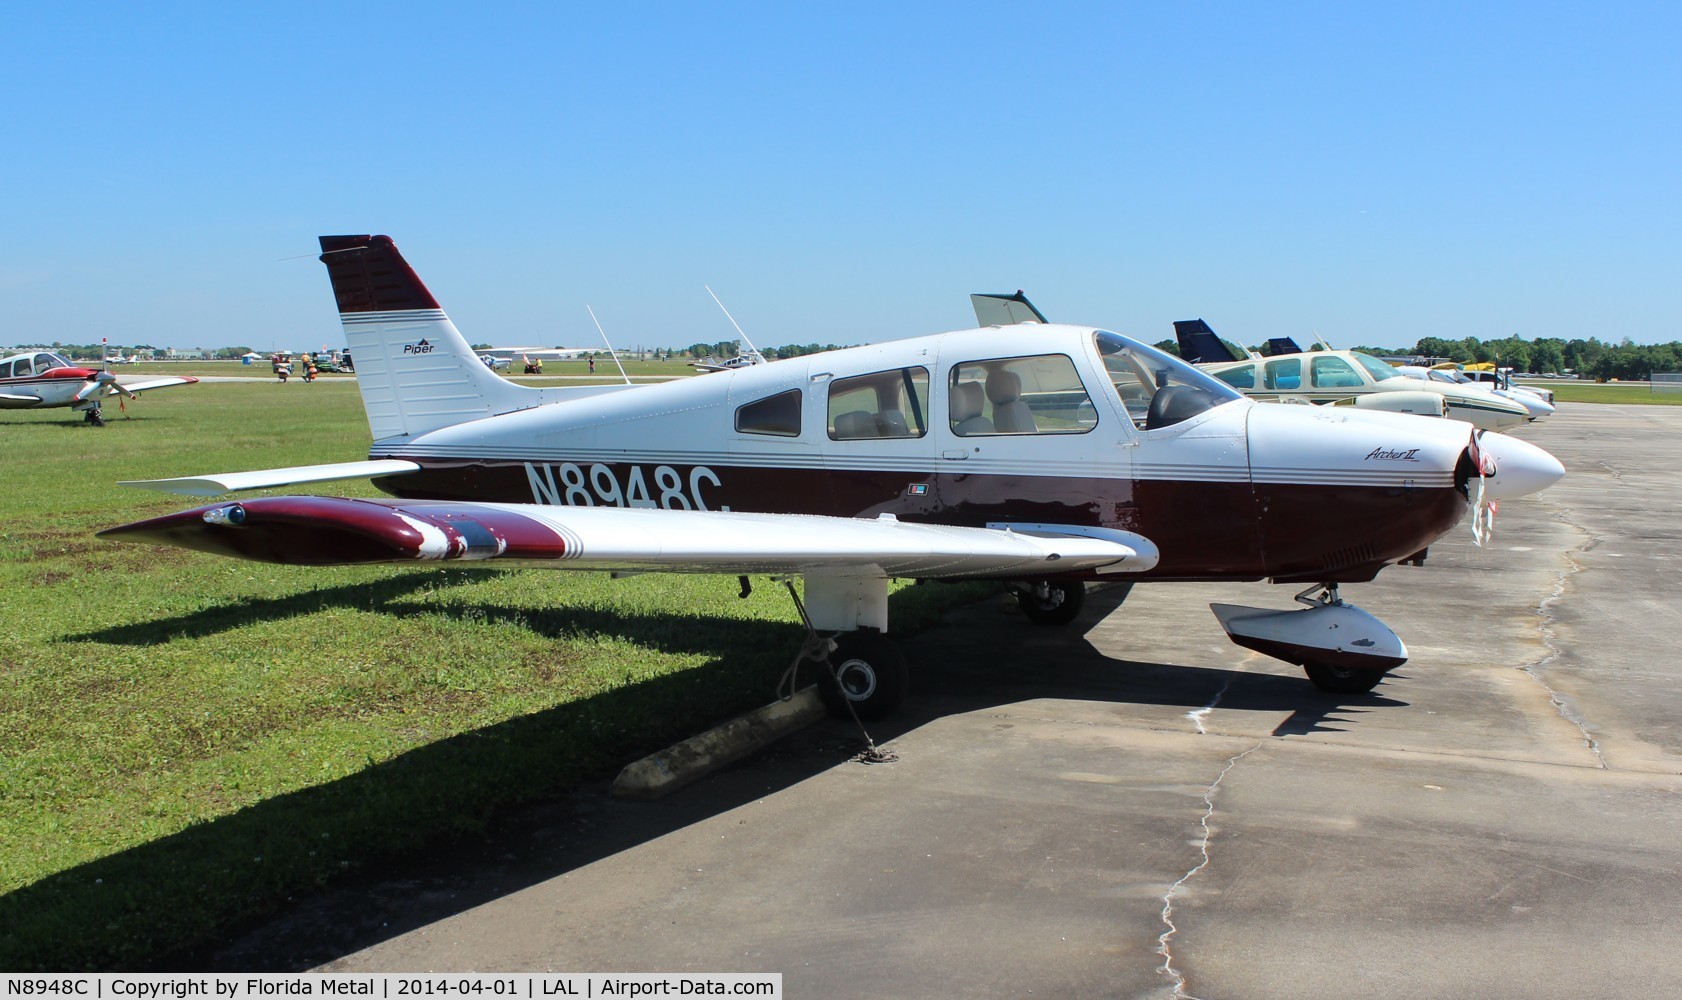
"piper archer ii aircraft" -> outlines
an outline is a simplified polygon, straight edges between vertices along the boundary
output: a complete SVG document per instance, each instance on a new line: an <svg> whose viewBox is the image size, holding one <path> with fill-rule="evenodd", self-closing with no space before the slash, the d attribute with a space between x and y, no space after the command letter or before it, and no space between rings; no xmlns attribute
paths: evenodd
<svg viewBox="0 0 1682 1000"><path fill-rule="evenodd" d="M1427 546L1491 500L1537 492L1564 474L1554 457L1527 442L1454 422L1367 410L1260 405L1178 359L1108 330L1057 324L1012 324L844 349L658 384L534 388L515 384L486 369L387 236L326 236L320 240L374 440L368 461L128 484L198 496L366 476L395 501L294 495L223 501L102 531L102 538L170 544L229 556L297 565L483 561L561 569L756 574L804 578L805 655L834 667L819 683L832 710L876 718L896 706L906 687L905 663L887 639L889 578L1007 580L1031 622L1065 624L1079 614L1087 581L1186 580L1304 584L1299 611L1212 606L1234 641L1301 666L1322 689L1366 692L1407 655L1401 640L1375 617L1340 599L1339 584L1365 582L1390 564L1422 561Z"/></svg>
<svg viewBox="0 0 1682 1000"><path fill-rule="evenodd" d="M197 383L199 379L189 376L161 377L119 384L115 375L106 370L77 366L63 356L51 351L35 351L0 357L0 409L39 409L67 407L83 412L87 422L95 426L104 426L101 404L103 399L113 396L136 398L138 393L154 389Z"/></svg>

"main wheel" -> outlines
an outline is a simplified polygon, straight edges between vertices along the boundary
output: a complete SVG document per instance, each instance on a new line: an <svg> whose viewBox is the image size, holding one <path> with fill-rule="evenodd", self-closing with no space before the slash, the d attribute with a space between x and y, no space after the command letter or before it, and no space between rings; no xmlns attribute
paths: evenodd
<svg viewBox="0 0 1682 1000"><path fill-rule="evenodd" d="M1017 593L1018 603L1023 613L1031 622L1041 625L1065 625L1077 618L1084 606L1086 595L1085 584L1080 581L1054 581L1044 583L1045 593L1040 593L1041 584L1033 584L1031 588Z"/></svg>
<svg viewBox="0 0 1682 1000"><path fill-rule="evenodd" d="M819 693L830 713L838 718L848 718L855 712L861 720L875 720L887 716L903 701L908 681L908 671L902 655L894 644L878 632L846 632L836 639L837 647L829 656L829 664L834 670L824 669L819 684Z"/></svg>
<svg viewBox="0 0 1682 1000"><path fill-rule="evenodd" d="M1385 678L1387 671L1382 669L1353 669L1311 664L1303 666L1307 676L1318 689L1331 693L1349 694L1370 692Z"/></svg>

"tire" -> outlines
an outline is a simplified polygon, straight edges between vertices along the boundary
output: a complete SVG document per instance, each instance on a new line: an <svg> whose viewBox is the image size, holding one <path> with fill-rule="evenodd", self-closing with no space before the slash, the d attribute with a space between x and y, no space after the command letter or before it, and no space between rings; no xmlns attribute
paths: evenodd
<svg viewBox="0 0 1682 1000"><path fill-rule="evenodd" d="M818 686L820 696L831 715L846 720L855 712L861 721L878 720L890 714L903 702L908 683L908 670L898 647L879 633L861 631L841 634L836 640L838 646L829 656L830 669L823 669Z"/></svg>
<svg viewBox="0 0 1682 1000"><path fill-rule="evenodd" d="M1318 665L1305 665L1304 670L1311 682L1322 691L1340 694L1354 694L1371 692L1387 675L1386 669L1349 669Z"/></svg>
<svg viewBox="0 0 1682 1000"><path fill-rule="evenodd" d="M1068 624L1077 618L1084 607L1086 592L1084 583L1080 581L1055 581L1048 584L1048 595L1044 598L1037 597L1032 588L1017 593L1017 601L1025 617L1037 625L1059 626Z"/></svg>

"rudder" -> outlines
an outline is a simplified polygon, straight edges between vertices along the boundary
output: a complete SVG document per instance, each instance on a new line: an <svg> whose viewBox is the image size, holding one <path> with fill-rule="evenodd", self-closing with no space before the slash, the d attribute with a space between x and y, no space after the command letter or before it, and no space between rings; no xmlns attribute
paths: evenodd
<svg viewBox="0 0 1682 1000"><path fill-rule="evenodd" d="M543 392L506 381L485 367L387 235L320 236L321 256L329 274L374 441L413 435L472 420L531 406L543 401Z"/></svg>

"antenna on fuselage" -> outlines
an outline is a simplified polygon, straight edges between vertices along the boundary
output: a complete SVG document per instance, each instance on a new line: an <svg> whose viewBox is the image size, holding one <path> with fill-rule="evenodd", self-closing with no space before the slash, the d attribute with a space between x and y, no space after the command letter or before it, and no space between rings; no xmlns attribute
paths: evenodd
<svg viewBox="0 0 1682 1000"><path fill-rule="evenodd" d="M592 308L587 304L586 308L589 313L608 349L610 354L627 385L632 385L631 381L626 373L615 352Z"/></svg>
<svg viewBox="0 0 1682 1000"><path fill-rule="evenodd" d="M711 290L710 286L704 285L709 294L724 313L737 332L742 342L745 343L752 355L759 360L763 360L763 356L734 319L717 295Z"/></svg>

